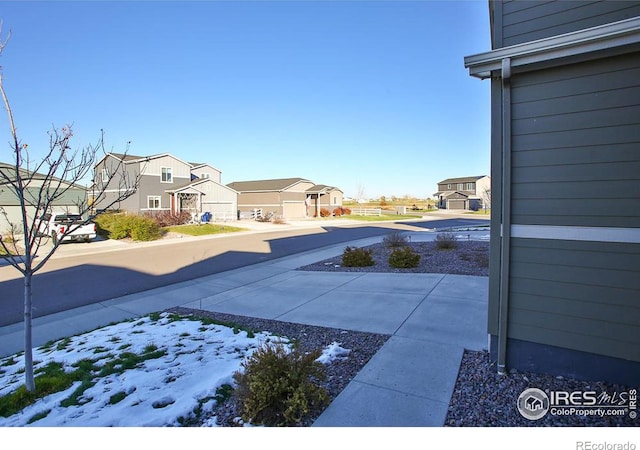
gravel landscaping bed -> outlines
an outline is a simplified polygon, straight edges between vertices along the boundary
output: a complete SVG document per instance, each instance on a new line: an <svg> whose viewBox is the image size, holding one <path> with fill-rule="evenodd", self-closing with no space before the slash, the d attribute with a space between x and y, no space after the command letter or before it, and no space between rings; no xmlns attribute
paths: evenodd
<svg viewBox="0 0 640 450"><path fill-rule="evenodd" d="M328 346L334 342L338 342L342 348L350 350L347 359L337 360L325 366L327 375L327 379L324 385L332 401L339 394L389 338L389 335L351 331L294 323L190 309L181 307L169 310L169 312L185 315L192 315L196 317L205 317L220 321L234 323L258 331L265 331L297 341L301 348L306 351L311 351ZM218 406L215 413L218 425L226 427L238 426L237 419L241 414L236 403L232 398ZM299 426L310 426L318 417L320 413L307 417ZM203 422L208 418L201 418ZM200 425L194 422L194 426Z"/></svg>
<svg viewBox="0 0 640 450"><path fill-rule="evenodd" d="M481 241L457 241L457 249L437 249L435 242L411 242L406 245L421 256L417 267L408 269L398 269L390 266L388 260L393 249L386 248L382 243L361 247L372 250L372 255L375 265L364 267L346 267L342 265L342 255L331 258L298 268L302 270L338 272L376 272L399 273L441 273L465 275L488 276L489 264L489 243Z"/></svg>
<svg viewBox="0 0 640 450"><path fill-rule="evenodd" d="M553 391L565 391L569 393L579 391L595 391L597 395L604 392L610 395L627 393L631 387L595 381L583 381L545 374L522 372L513 370L507 375L498 375L494 364L490 362L488 352L465 351L445 422L445 426L470 427L589 427L597 426L612 427L625 427L640 426L640 420L631 418L627 412L624 416L604 416L590 415L580 416L576 414L566 415L554 415L547 413L542 419L532 420L524 418L517 409L517 398L526 388L537 388L546 392Z"/></svg>

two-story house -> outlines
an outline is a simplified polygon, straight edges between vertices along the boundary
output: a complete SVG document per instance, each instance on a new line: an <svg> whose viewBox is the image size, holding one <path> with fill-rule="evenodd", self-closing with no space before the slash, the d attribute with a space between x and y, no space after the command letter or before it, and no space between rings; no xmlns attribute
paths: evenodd
<svg viewBox="0 0 640 450"><path fill-rule="evenodd" d="M182 211L197 213L209 212L216 218L233 219L237 217L237 192L230 188L221 184L221 171L210 165L201 163L189 163L168 153L146 156L125 155L116 153L109 153L95 165L94 192L104 190L104 194L95 200L94 206L97 211L104 205L110 204L120 191L137 182L135 193L124 200L113 205L112 208L134 213L138 213L169 210L175 213Z"/></svg>
<svg viewBox="0 0 640 450"><path fill-rule="evenodd" d="M438 192L433 193L437 200L437 208L442 209L471 210L478 210L482 208L490 208L491 196L491 177L484 175L482 176L477 176L446 179L438 183Z"/></svg>

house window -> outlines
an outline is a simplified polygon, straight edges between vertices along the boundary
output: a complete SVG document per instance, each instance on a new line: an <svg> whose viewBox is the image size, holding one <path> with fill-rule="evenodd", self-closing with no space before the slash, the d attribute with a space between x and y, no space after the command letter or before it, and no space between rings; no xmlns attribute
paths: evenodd
<svg viewBox="0 0 640 450"><path fill-rule="evenodd" d="M472 183L467 183L467 189L465 190L469 191L473 191L474 189L474 184Z"/></svg>
<svg viewBox="0 0 640 450"><path fill-rule="evenodd" d="M452 187L452 185L450 184L449 185L448 183L447 188L449 191Z"/></svg>
<svg viewBox="0 0 640 450"><path fill-rule="evenodd" d="M211 178L211 174L209 173L202 173L200 178L205 179L209 179Z"/></svg>
<svg viewBox="0 0 640 450"><path fill-rule="evenodd" d="M147 197L148 201L148 209L160 209L161 205L161 197L159 196L149 196Z"/></svg>
<svg viewBox="0 0 640 450"><path fill-rule="evenodd" d="M457 188L457 189L461 191L462 190L464 190L464 183L458 183Z"/></svg>
<svg viewBox="0 0 640 450"><path fill-rule="evenodd" d="M107 169L102 169L101 172L101 178L102 182L108 182L109 180L109 175Z"/></svg>
<svg viewBox="0 0 640 450"><path fill-rule="evenodd" d="M161 167L161 182L166 183L171 183L172 181L172 168L167 167L163 167L162 169Z"/></svg>

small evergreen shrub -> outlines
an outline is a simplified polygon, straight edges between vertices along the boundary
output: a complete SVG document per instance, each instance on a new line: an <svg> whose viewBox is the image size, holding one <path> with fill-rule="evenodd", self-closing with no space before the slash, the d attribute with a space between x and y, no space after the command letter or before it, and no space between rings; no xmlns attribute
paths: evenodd
<svg viewBox="0 0 640 450"><path fill-rule="evenodd" d="M130 237L130 231L133 225L134 220L134 216L131 216L119 214L114 216L112 222L109 224L107 229L109 238L117 240L126 238Z"/></svg>
<svg viewBox="0 0 640 450"><path fill-rule="evenodd" d="M437 249L453 249L457 248L457 239L454 233L439 233L436 237L435 241Z"/></svg>
<svg viewBox="0 0 640 450"><path fill-rule="evenodd" d="M238 384L234 394L241 408L243 420L255 425L278 426L290 426L298 424L309 414L319 410L328 404L329 396L325 389L318 384L326 379L325 367L316 360L321 354L321 349L306 354L296 347L290 353L284 345L266 344L254 352L242 365L243 371L239 371L234 374L234 380Z"/></svg>
<svg viewBox="0 0 640 450"><path fill-rule="evenodd" d="M399 232L394 232L387 235L383 238L383 243L386 248L400 248L404 247L408 244L409 240L408 236L406 234Z"/></svg>
<svg viewBox="0 0 640 450"><path fill-rule="evenodd" d="M133 240L146 241L158 239L162 234L157 222L153 219L148 217L129 215L117 213L101 214L95 218L95 222L98 226L100 234L112 239L117 240L127 238L132 238Z"/></svg>
<svg viewBox="0 0 640 450"><path fill-rule="evenodd" d="M421 256L408 247L404 247L393 250L389 258L388 262L391 267L398 268L412 268L417 267L420 261Z"/></svg>
<svg viewBox="0 0 640 450"><path fill-rule="evenodd" d="M124 214L112 213L103 213L98 215L94 218L94 222L97 226L97 233L102 236L109 237L110 231L114 224Z"/></svg>
<svg viewBox="0 0 640 450"><path fill-rule="evenodd" d="M330 212L327 208L321 208L320 211L320 216L323 217L329 217L331 213Z"/></svg>
<svg viewBox="0 0 640 450"><path fill-rule="evenodd" d="M130 235L133 240L138 241L149 241L158 239L162 236L161 230L158 224L154 219L138 216L134 216L131 224Z"/></svg>
<svg viewBox="0 0 640 450"><path fill-rule="evenodd" d="M372 257L372 250L369 249L357 248L347 246L344 251L342 257L342 262L343 266L350 267L360 267L373 266L375 263Z"/></svg>

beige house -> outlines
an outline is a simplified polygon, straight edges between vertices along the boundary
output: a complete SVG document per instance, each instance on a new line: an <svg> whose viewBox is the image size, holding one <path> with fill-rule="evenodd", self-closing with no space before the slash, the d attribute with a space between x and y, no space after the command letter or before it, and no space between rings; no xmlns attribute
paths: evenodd
<svg viewBox="0 0 640 450"><path fill-rule="evenodd" d="M335 187L324 185L318 185L309 180L301 178L286 178L282 179L257 180L234 182L226 186L238 192L238 212L247 213L260 208L264 213L271 212L284 218L298 218L319 216L321 208L326 208L331 212L337 207L342 207L343 192Z"/></svg>
<svg viewBox="0 0 640 450"><path fill-rule="evenodd" d="M442 209L469 210L478 210L484 208L490 208L491 198L491 178L488 176L473 176L471 177L449 178L438 183L438 192L433 193L437 200L437 208Z"/></svg>

